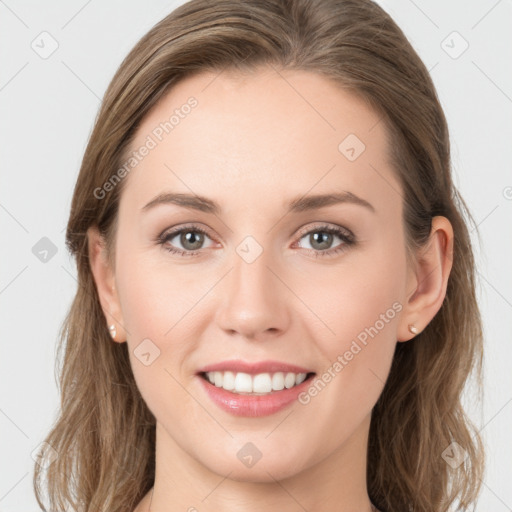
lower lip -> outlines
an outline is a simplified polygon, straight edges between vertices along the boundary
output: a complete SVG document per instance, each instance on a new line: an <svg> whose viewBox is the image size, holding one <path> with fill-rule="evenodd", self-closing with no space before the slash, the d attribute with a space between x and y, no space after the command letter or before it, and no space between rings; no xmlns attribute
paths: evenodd
<svg viewBox="0 0 512 512"><path fill-rule="evenodd" d="M217 387L201 376L198 377L207 394L213 402L223 410L236 416L255 417L271 415L283 409L295 401L300 393L308 388L314 375L312 375L300 384L289 389L285 389L264 395L252 395L236 394L219 387Z"/></svg>

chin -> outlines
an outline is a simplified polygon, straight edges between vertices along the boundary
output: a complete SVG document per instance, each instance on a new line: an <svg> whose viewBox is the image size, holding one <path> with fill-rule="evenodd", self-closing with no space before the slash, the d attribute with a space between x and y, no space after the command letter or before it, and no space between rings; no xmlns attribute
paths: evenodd
<svg viewBox="0 0 512 512"><path fill-rule="evenodd" d="M269 483L286 479L294 476L301 472L303 468L297 468L293 460L282 459L278 460L270 460L264 461L262 456L252 467L248 467L242 462L238 460L229 459L220 464L218 458L211 466L203 462L210 470L222 477L226 477L234 481L252 483Z"/></svg>

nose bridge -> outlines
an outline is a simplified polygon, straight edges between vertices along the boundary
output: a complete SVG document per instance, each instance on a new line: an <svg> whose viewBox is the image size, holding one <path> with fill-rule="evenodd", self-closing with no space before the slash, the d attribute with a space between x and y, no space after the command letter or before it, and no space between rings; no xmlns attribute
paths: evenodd
<svg viewBox="0 0 512 512"><path fill-rule="evenodd" d="M265 247L261 244L252 236L247 236L235 249L236 255L233 259L234 268L232 274L233 285L237 288L240 293L248 292L254 296L265 296L273 276L268 267L275 266L276 262L272 262L272 251L270 247Z"/></svg>
<svg viewBox="0 0 512 512"><path fill-rule="evenodd" d="M236 331L247 337L253 337L265 331L285 330L288 318L287 301L283 295L285 291L274 274L274 267L278 267L278 262L273 261L273 251L257 241L254 237L248 236L236 247L232 260L232 270L226 278L226 291L219 315L219 321L222 328L231 331Z"/></svg>

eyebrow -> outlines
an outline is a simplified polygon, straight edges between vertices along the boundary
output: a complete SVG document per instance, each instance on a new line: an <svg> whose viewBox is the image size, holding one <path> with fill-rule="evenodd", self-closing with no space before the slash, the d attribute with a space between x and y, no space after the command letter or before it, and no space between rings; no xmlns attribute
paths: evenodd
<svg viewBox="0 0 512 512"><path fill-rule="evenodd" d="M321 194L298 197L285 204L287 213L296 213L318 209L337 204L352 204L364 207L376 214L375 208L367 201L348 191L344 191L336 193ZM147 203L141 210L147 211L159 205L168 204L174 204L183 207L217 215L221 213L221 208L219 204L212 200L202 196L182 193L173 193L169 192L160 194Z"/></svg>

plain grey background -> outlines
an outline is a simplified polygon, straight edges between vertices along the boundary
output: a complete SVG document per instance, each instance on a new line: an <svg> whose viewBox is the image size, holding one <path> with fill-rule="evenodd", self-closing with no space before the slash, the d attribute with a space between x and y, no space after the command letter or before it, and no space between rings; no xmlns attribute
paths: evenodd
<svg viewBox="0 0 512 512"><path fill-rule="evenodd" d="M47 2L0 0L0 134L2 143L0 157L0 220L2 232L0 278L1 358L0 431L0 512L39 511L32 490L33 452L46 435L60 406L54 371L57 335L76 289L75 266L65 249L64 234L72 193L82 157L103 93L123 58L140 37L182 1L149 0L142 2L83 0ZM485 329L485 400L482 416L469 409L484 438L488 455L479 511L503 512L512 510L512 445L509 434L512 423L512 321L511 221L512 217L512 26L512 4L510 0L433 1L419 0L379 0L404 31L432 74L450 128L454 179L480 227L482 246L473 231L478 270L478 291ZM468 393L468 409L472 394Z"/></svg>

